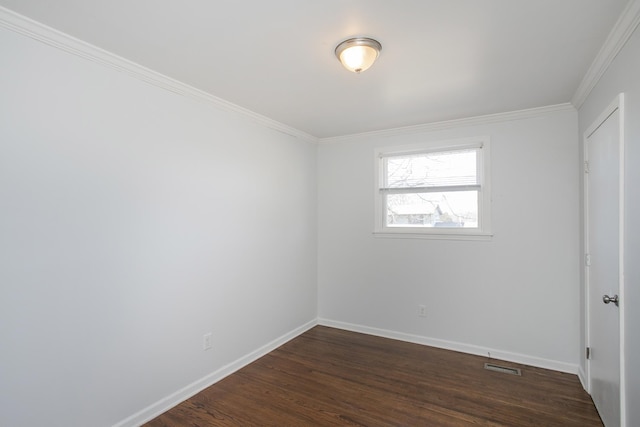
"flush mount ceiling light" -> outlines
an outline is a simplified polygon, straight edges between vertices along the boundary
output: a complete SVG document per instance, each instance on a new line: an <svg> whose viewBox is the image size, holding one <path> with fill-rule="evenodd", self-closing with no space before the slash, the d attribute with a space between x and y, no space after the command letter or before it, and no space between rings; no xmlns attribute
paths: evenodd
<svg viewBox="0 0 640 427"><path fill-rule="evenodd" d="M370 38L358 37L348 39L340 43L335 50L335 54L345 68L350 71L357 73L367 70L376 60L382 48L381 44L377 41Z"/></svg>

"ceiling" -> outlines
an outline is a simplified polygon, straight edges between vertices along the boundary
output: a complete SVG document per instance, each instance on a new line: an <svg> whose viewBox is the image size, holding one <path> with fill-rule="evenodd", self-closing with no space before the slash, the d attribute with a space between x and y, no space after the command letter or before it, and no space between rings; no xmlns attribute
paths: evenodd
<svg viewBox="0 0 640 427"><path fill-rule="evenodd" d="M0 0L0 5L170 77L316 137L330 137L565 103L570 101L628 0L268 0L53 0ZM383 44L382 54L372 68L359 75L344 70L333 54L338 42L355 35L371 36Z"/></svg>

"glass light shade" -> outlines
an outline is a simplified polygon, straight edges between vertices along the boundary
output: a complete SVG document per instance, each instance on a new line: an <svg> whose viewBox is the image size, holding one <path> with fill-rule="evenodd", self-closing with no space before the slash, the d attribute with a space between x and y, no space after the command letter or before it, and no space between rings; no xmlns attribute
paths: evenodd
<svg viewBox="0 0 640 427"><path fill-rule="evenodd" d="M371 67L377 58L381 49L380 43L375 40L367 38L355 38L346 40L338 45L335 52L337 57L345 68L350 71L357 73L364 71Z"/></svg>

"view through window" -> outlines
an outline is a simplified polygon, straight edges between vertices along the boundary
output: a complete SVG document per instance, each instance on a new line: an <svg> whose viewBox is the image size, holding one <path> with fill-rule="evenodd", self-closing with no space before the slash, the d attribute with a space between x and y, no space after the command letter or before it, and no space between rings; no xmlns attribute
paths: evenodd
<svg viewBox="0 0 640 427"><path fill-rule="evenodd" d="M484 204L485 176L485 151L487 144L477 142L473 144L453 147L444 146L437 148L430 147L411 151L382 151L378 153L379 161L379 182L377 199L379 216L377 220L384 231L411 231L441 233L453 230L476 232L483 230L483 214L487 214Z"/></svg>

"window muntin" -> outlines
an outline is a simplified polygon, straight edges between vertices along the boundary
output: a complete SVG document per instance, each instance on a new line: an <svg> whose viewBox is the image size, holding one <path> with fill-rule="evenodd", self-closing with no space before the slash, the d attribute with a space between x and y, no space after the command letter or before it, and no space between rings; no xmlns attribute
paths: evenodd
<svg viewBox="0 0 640 427"><path fill-rule="evenodd" d="M446 143L401 149L377 150L378 168L378 184L376 190L376 233L416 233L422 235L472 235L488 234L488 181L487 177L488 151L488 140L482 139L467 143Z"/></svg>

